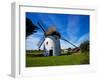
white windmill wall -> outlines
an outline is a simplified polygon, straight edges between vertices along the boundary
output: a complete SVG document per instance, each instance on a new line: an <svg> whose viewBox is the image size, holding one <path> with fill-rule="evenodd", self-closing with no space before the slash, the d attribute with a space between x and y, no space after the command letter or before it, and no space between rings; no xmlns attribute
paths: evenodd
<svg viewBox="0 0 100 80"><path fill-rule="evenodd" d="M53 56L57 56L61 54L60 41L59 39L55 39L55 37L53 36L48 36L45 40L44 42L45 48L46 49L48 54L49 54L49 51L52 50L53 50ZM48 45L47 43L48 41Z"/></svg>

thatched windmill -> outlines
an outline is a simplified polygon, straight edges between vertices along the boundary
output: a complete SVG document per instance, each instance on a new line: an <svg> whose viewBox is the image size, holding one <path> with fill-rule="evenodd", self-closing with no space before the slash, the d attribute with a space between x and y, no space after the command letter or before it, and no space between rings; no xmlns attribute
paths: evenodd
<svg viewBox="0 0 100 80"><path fill-rule="evenodd" d="M64 38L62 38L61 34L57 31L55 27L51 27L47 30L43 29L45 28L39 23L41 22L38 22L39 27L41 28L44 34L45 35L41 38L43 39L40 39L39 43L38 41L38 49L39 47L39 50L43 43L44 45L44 56L57 56L61 55L61 51L60 40L61 39L67 42L75 47L78 47L76 46Z"/></svg>

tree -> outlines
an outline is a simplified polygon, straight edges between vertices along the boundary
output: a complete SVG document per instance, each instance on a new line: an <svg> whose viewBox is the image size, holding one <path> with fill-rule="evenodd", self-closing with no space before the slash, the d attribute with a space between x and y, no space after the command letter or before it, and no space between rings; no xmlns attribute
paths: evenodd
<svg viewBox="0 0 100 80"><path fill-rule="evenodd" d="M38 31L36 30L39 29L36 25L35 26L29 18L26 18L26 37L27 37L32 34Z"/></svg>
<svg viewBox="0 0 100 80"><path fill-rule="evenodd" d="M89 40L85 41L82 43L80 45L81 52L89 52L89 41L87 41Z"/></svg>

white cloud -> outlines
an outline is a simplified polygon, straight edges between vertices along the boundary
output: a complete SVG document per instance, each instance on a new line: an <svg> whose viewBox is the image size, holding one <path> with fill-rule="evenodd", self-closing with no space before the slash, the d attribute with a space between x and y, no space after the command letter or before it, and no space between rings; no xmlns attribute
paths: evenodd
<svg viewBox="0 0 100 80"><path fill-rule="evenodd" d="M61 45L61 49L66 49L70 47L71 48L73 48L73 46L67 42L62 40L60 40Z"/></svg>
<svg viewBox="0 0 100 80"><path fill-rule="evenodd" d="M80 21L78 17L79 16L69 16L68 20L67 29L67 33L70 40L74 42L77 40L77 36L80 29L79 25L79 21Z"/></svg>
<svg viewBox="0 0 100 80"><path fill-rule="evenodd" d="M39 38L37 37L35 37L32 35L30 36L26 39L26 48L27 50L31 50L38 49L37 43L39 42Z"/></svg>
<svg viewBox="0 0 100 80"><path fill-rule="evenodd" d="M85 34L79 38L79 39L76 43L78 46L83 42L87 40L89 40L89 33L87 33Z"/></svg>
<svg viewBox="0 0 100 80"><path fill-rule="evenodd" d="M85 34L78 39L76 43L74 42L73 44L77 46L78 46L83 42L87 40L89 40L89 33L87 33ZM61 48L63 49L70 48L68 47L73 48L75 47L70 44L62 40L60 40L61 44Z"/></svg>

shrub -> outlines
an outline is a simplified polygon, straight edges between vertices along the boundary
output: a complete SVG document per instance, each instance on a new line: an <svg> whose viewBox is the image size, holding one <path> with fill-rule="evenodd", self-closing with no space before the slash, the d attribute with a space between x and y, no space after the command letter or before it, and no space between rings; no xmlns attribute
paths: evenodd
<svg viewBox="0 0 100 80"><path fill-rule="evenodd" d="M89 41L84 41L84 42L80 44L81 53L82 52L89 52Z"/></svg>

